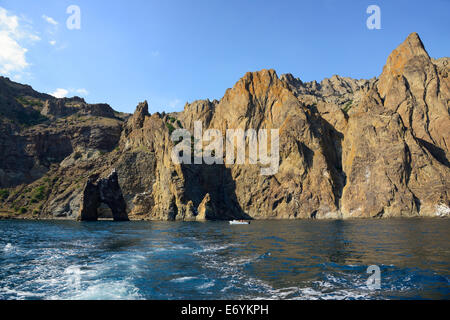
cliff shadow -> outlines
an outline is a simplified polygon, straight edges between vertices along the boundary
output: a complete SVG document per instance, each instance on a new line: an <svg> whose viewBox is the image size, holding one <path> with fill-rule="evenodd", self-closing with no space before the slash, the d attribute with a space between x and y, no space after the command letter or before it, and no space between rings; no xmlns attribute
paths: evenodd
<svg viewBox="0 0 450 320"><path fill-rule="evenodd" d="M312 121L310 122L314 125L311 126L315 135L320 138L322 145L328 168L330 169L331 175L333 182L333 193L335 197L335 203L338 208L340 207L340 200L342 197L343 190L347 182L347 177L343 169L342 160L343 157L342 152L342 141L344 138L344 134L339 131L331 124L321 116L315 105L309 106L309 107L313 112Z"/></svg>
<svg viewBox="0 0 450 320"><path fill-rule="evenodd" d="M196 208L198 207L207 194L209 194L216 213L217 220L248 219L252 219L249 215L244 212L238 201L236 194L236 184L231 173L231 169L222 164L214 164L210 165L204 164L192 164L188 165L184 164L182 168L186 183L185 182L184 202L191 200Z"/></svg>
<svg viewBox="0 0 450 320"><path fill-rule="evenodd" d="M416 137L417 141L426 149L427 149L436 160L445 166L449 168L450 168L450 163L446 156L445 151L441 148L438 147L433 144L422 139Z"/></svg>

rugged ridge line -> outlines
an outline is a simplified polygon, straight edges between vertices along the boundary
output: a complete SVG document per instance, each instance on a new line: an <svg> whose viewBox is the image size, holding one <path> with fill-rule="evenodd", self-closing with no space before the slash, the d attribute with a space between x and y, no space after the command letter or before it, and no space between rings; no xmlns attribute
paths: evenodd
<svg viewBox="0 0 450 320"><path fill-rule="evenodd" d="M119 185L106 183L102 192L116 194L121 213L119 220L134 219L197 221L223 219L319 219L376 218L450 215L450 168L449 164L450 124L449 58L431 59L417 33L412 33L389 57L380 77L367 80L358 80L336 76L317 82L304 83L290 74L279 76L273 69L247 73L218 101L201 100L186 104L183 112L149 114L147 101L140 103L133 115L119 114L104 104L90 105L80 98L57 99L36 92L29 87L14 83L5 78L0 78L0 192L0 207L4 216L83 219L84 208L89 207L88 219L118 216L115 211L101 203L98 189L101 181L110 181L113 168ZM174 164L171 159L172 142L169 135L174 129L183 128L193 131L194 121L201 121L204 129L213 128L225 133L226 129L280 129L280 159L278 172L272 176L260 176L260 165L184 165Z"/></svg>

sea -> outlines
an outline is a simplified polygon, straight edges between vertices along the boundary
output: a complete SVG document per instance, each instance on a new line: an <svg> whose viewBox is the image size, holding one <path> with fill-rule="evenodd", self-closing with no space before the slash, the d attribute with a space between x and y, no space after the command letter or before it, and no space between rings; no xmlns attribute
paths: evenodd
<svg viewBox="0 0 450 320"><path fill-rule="evenodd" d="M103 221L96 222L0 220L0 300L61 300L148 299L152 300L267 299L335 300L348 299L376 300L383 299L450 299L450 218L414 219L252 221L250 225L231 225L227 222L160 222L138 221L123 222Z"/></svg>

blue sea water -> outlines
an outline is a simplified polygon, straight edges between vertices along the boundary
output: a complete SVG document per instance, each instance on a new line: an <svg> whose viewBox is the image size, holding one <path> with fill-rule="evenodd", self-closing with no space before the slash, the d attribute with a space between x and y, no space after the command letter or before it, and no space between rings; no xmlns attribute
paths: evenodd
<svg viewBox="0 0 450 320"><path fill-rule="evenodd" d="M67 221L0 221L0 299L450 299L450 219L391 219L386 220L318 221L255 221L248 225L230 225L225 222L109 222L80 223ZM367 285L369 265L377 265L380 269L380 289L375 290Z"/></svg>

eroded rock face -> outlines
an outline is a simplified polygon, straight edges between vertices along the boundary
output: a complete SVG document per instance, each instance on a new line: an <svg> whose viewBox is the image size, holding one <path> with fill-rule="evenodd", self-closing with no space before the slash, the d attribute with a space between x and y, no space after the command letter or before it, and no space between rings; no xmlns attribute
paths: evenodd
<svg viewBox="0 0 450 320"><path fill-rule="evenodd" d="M365 217L407 217L421 215L432 215L436 212L435 207L439 204L448 206L448 193L450 189L450 170L435 159L431 153L421 145L420 140L415 137L411 129L405 127L400 114L384 108L379 97L374 98L369 96L362 103L354 115L350 117L343 142L343 169L347 177L347 181L341 201L341 210L344 218ZM372 94L377 97L377 92L373 89Z"/></svg>
<svg viewBox="0 0 450 320"><path fill-rule="evenodd" d="M439 161L449 167L450 125L449 107L450 87L450 81L448 77L449 65L445 63L446 59L439 61L433 61L426 51L420 38L417 33L412 33L400 46L391 53L384 68L377 85L384 107L394 111L400 115L405 126L409 128L422 145Z"/></svg>
<svg viewBox="0 0 450 320"><path fill-rule="evenodd" d="M310 218L312 214L319 216L330 216L337 215L337 201L332 179L338 179L333 164L327 161L327 155L335 157L333 148L326 148L325 140L328 134L317 111L304 105L289 89L288 85L279 79L274 70L265 70L254 73L248 73L231 89L227 91L224 97L217 106L210 127L219 128L224 132L227 128L240 129L279 129L280 141L280 160L278 172L272 176L260 176L260 167L253 165L228 165L233 182L238 203L242 211L254 218Z"/></svg>
<svg viewBox="0 0 450 320"><path fill-rule="evenodd" d="M406 140L407 133L398 114L380 107L375 100L367 99L362 102L364 106L370 105L369 110L356 113L350 117L342 144L343 168L347 179L341 202L341 209L344 218L367 217L407 216L413 216L418 214L415 197L407 185L410 173L411 157Z"/></svg>
<svg viewBox="0 0 450 320"><path fill-rule="evenodd" d="M114 170L107 177L99 179L97 175L91 176L88 180L83 191L80 210L78 220L83 221L95 221L99 218L98 209L102 203L106 204L111 210L114 221L129 221L126 209L126 204L119 185L117 172Z"/></svg>
<svg viewBox="0 0 450 320"><path fill-rule="evenodd" d="M0 153L7 155L0 158L0 186L11 186L12 181L22 182L1 205L23 204L41 189L39 208L42 215L97 220L100 203L107 203L117 220L136 219L191 221L245 219L278 219L375 218L450 215L449 118L449 58L431 59L417 34L412 34L389 57L379 79L358 80L336 76L324 80L305 83L289 74L279 77L273 69L247 73L218 101L200 100L187 104L182 112L167 114L149 114L147 101L138 105L134 114L124 121L104 105L88 105L76 98L60 101L34 93L29 87L13 85L3 90L7 93L16 90L27 95L27 99L17 110L29 107L27 101L52 101L32 109L48 117L49 121L23 129L1 117ZM175 164L170 154L175 144L170 137L172 131L186 127L193 134L194 121L201 121L204 130L217 128L225 137L226 129L279 129L279 155L278 170L272 175L261 175L262 164ZM114 167L118 172L109 174Z"/></svg>

